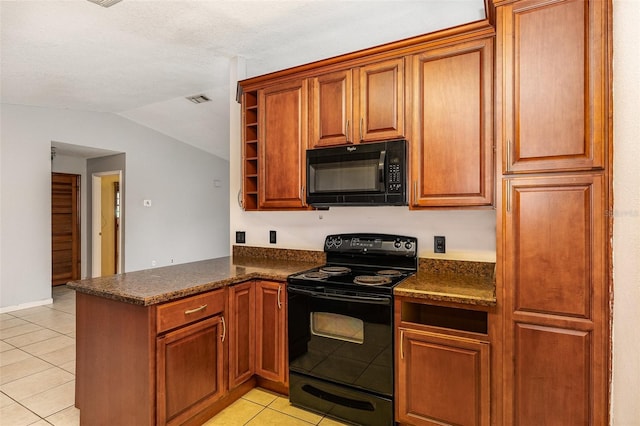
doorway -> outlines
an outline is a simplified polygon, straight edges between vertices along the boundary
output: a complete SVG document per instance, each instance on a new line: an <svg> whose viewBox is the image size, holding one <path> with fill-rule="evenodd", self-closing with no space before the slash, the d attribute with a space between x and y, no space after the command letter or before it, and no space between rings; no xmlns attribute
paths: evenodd
<svg viewBox="0 0 640 426"><path fill-rule="evenodd" d="M93 173L92 176L92 277L98 277L122 273L122 228L121 224L122 208L121 184L122 178L121 171Z"/></svg>
<svg viewBox="0 0 640 426"><path fill-rule="evenodd" d="M61 173L51 173L51 234L52 286L62 285L70 281L80 279L81 264L80 243L81 234L80 227L80 175Z"/></svg>

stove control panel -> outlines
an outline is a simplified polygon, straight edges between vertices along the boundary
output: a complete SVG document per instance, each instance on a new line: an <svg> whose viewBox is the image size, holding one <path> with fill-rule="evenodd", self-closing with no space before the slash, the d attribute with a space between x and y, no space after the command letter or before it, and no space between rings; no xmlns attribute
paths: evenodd
<svg viewBox="0 0 640 426"><path fill-rule="evenodd" d="M324 250L325 252L340 253L376 254L389 255L398 255L412 257L417 256L417 238L404 236L385 234L337 234L326 236Z"/></svg>

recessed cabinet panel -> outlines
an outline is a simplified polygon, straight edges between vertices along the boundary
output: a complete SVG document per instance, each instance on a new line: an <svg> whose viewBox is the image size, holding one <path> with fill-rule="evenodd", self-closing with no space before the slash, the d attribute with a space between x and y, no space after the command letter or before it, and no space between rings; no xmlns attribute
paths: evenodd
<svg viewBox="0 0 640 426"><path fill-rule="evenodd" d="M590 421L590 409L592 398L590 391L591 381L591 338L588 332L515 323L515 370L514 417L512 425L582 425L595 424Z"/></svg>
<svg viewBox="0 0 640 426"><path fill-rule="evenodd" d="M307 108L307 80L296 80L291 82L283 83L258 92L259 99L260 129L260 137L258 142L259 164L259 177L260 185L258 194L259 208L263 209L278 208L304 208L303 184L304 158L304 151L306 147L308 119Z"/></svg>
<svg viewBox="0 0 640 426"><path fill-rule="evenodd" d="M157 408L158 424L180 424L210 404L224 395L223 368L223 346L222 317L216 316L179 329L157 338Z"/></svg>
<svg viewBox="0 0 640 426"><path fill-rule="evenodd" d="M412 206L491 205L493 198L492 87L492 39L483 39L429 51L413 57L413 103L412 178L413 183Z"/></svg>
<svg viewBox="0 0 640 426"><path fill-rule="evenodd" d="M603 29L606 21L606 1L547 1L516 2L504 20L504 71L510 78L504 78L506 100L504 116L506 126L504 172L593 169L604 167L604 147L607 112L605 100L604 47Z"/></svg>
<svg viewBox="0 0 640 426"><path fill-rule="evenodd" d="M398 391L397 401L398 407L398 421L415 425L489 425L489 343L431 333L414 331L400 327L397 331L400 335Z"/></svg>
<svg viewBox="0 0 640 426"><path fill-rule="evenodd" d="M360 110L359 123L355 123L360 136L358 140L366 141L387 139L404 136L404 59L400 58L375 64L364 66L359 69L360 81Z"/></svg>
<svg viewBox="0 0 640 426"><path fill-rule="evenodd" d="M256 374L277 382L284 383L288 381L288 373L286 355L286 334L285 319L286 309L285 305L286 297L286 289L283 283L264 281L256 281L256 346L257 350L256 359Z"/></svg>
<svg viewBox="0 0 640 426"><path fill-rule="evenodd" d="M563 315L590 319L592 303L592 274L600 264L594 253L602 242L602 216L593 214L604 209L601 177L568 176L566 177L519 179L511 179L506 186L510 189L510 212L508 225L511 230L513 281L514 310Z"/></svg>
<svg viewBox="0 0 640 426"><path fill-rule="evenodd" d="M352 142L353 128L354 124L352 115L353 109L353 102L352 71L350 69L316 77L311 80L311 126L310 148L344 144Z"/></svg>
<svg viewBox="0 0 640 426"><path fill-rule="evenodd" d="M229 388L232 389L250 378L254 374L255 352L255 292L253 282L251 281L246 283L236 285L229 287L229 312L227 316L229 320Z"/></svg>

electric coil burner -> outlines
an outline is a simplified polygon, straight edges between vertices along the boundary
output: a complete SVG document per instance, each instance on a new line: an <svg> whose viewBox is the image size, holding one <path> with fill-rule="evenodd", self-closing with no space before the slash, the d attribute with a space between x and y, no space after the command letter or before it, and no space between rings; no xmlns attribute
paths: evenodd
<svg viewBox="0 0 640 426"><path fill-rule="evenodd" d="M393 287L417 271L417 238L385 234L340 234L326 236L324 247L327 263L320 267L289 276L287 288L288 296L288 328L290 383L290 400L292 404L352 423L370 426L387 426L393 423Z"/></svg>

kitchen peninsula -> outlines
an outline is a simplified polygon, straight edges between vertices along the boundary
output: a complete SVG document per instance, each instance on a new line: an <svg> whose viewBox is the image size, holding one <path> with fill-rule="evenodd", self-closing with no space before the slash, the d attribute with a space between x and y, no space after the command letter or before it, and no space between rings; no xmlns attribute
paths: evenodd
<svg viewBox="0 0 640 426"><path fill-rule="evenodd" d="M286 394L288 383L286 369L285 281L288 275L319 265L325 260L323 252L243 247L235 246L233 256L73 282L66 284L76 291L77 304L76 406L80 409L81 424L199 424L227 406L257 384ZM398 295L417 298L423 302L456 303L475 309L488 309L495 304L495 287L491 276L476 277L469 271L445 271L441 274L424 270L395 289ZM420 267L435 266L421 261ZM434 277L442 277L440 287Z"/></svg>

